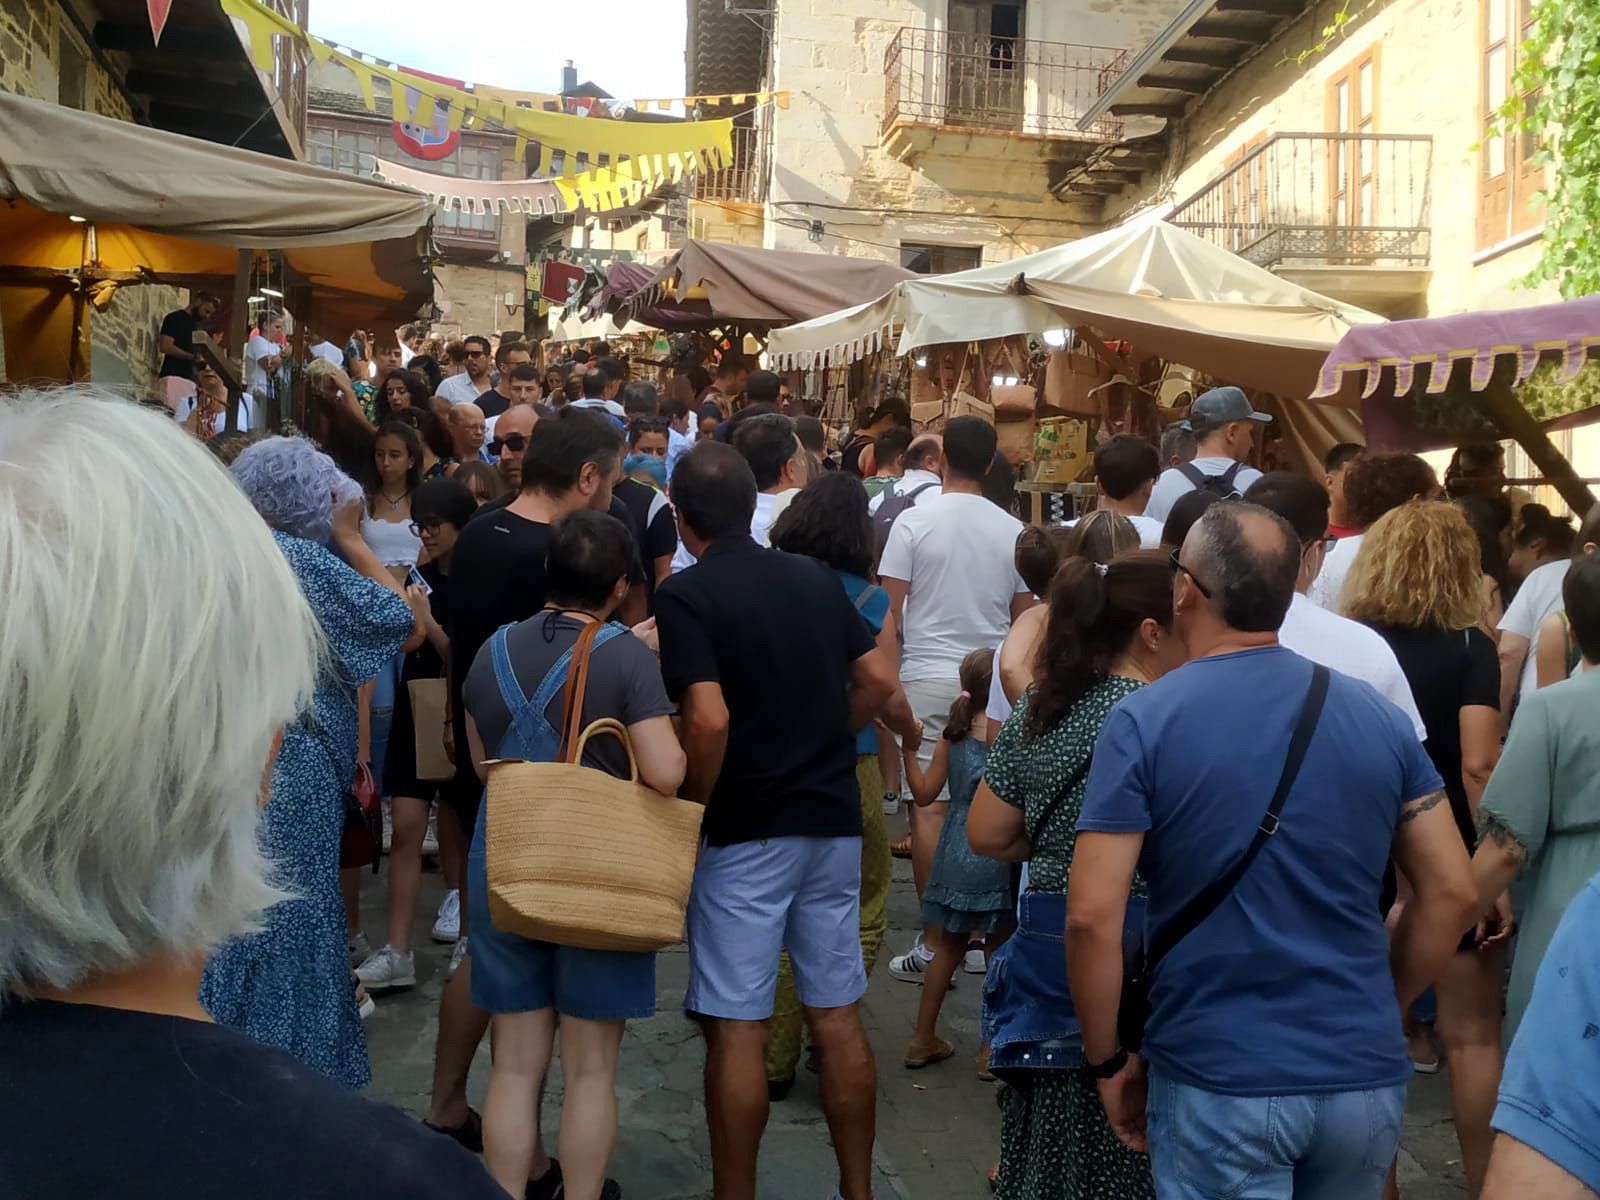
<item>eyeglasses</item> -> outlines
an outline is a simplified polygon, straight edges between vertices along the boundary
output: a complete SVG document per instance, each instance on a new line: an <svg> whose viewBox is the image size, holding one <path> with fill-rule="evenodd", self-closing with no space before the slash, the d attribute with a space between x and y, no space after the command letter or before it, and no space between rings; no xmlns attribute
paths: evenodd
<svg viewBox="0 0 1600 1200"><path fill-rule="evenodd" d="M421 523L413 520L408 527L413 536L421 537L426 532L436 534L444 522L433 522Z"/></svg>
<svg viewBox="0 0 1600 1200"><path fill-rule="evenodd" d="M487 355L488 351L477 349L468 349L466 353L468 357L483 357Z"/></svg>
<svg viewBox="0 0 1600 1200"><path fill-rule="evenodd" d="M1196 588L1206 600L1213 599L1211 592L1199 579L1194 573L1181 562L1178 556L1178 552L1174 550L1169 555L1168 560L1173 569L1188 576Z"/></svg>
<svg viewBox="0 0 1600 1200"><path fill-rule="evenodd" d="M507 449L514 453L520 453L524 451L528 443L528 439L524 434L508 434L503 438L496 438L489 443L490 452L497 455L501 453L503 449Z"/></svg>

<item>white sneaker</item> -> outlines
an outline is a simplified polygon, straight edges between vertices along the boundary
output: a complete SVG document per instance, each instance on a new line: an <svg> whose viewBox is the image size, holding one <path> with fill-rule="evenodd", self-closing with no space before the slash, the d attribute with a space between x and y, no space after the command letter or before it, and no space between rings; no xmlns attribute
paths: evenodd
<svg viewBox="0 0 1600 1200"><path fill-rule="evenodd" d="M460 940L460 895L458 890L448 891L439 907L430 935L434 941L442 943L454 943Z"/></svg>
<svg viewBox="0 0 1600 1200"><path fill-rule="evenodd" d="M401 952L389 946L385 946L368 957L356 970L357 977L369 992L416 985L415 961L413 952Z"/></svg>
<svg viewBox="0 0 1600 1200"><path fill-rule="evenodd" d="M461 937L456 943L450 959L447 976L453 976L467 954L469 938Z"/></svg>
<svg viewBox="0 0 1600 1200"><path fill-rule="evenodd" d="M904 954L895 956L890 959L889 970L891 977L903 981L922 984L928 964L914 949Z"/></svg>
<svg viewBox="0 0 1600 1200"><path fill-rule="evenodd" d="M376 1012L376 1006L375 1002L370 995L360 998L358 1005L358 1014L360 1019L364 1021L370 1018Z"/></svg>
<svg viewBox="0 0 1600 1200"><path fill-rule="evenodd" d="M360 955L365 956L371 954L371 945L363 933L359 932L353 935L347 934L347 953L351 955Z"/></svg>
<svg viewBox="0 0 1600 1200"><path fill-rule="evenodd" d="M987 964L983 947L981 943L970 943L964 955L963 966L964 971L970 974L985 975L987 971Z"/></svg>
<svg viewBox="0 0 1600 1200"><path fill-rule="evenodd" d="M900 796L893 792L886 792L882 801L882 811L885 816L896 816L900 810L901 804Z"/></svg>
<svg viewBox="0 0 1600 1200"><path fill-rule="evenodd" d="M421 855L435 857L439 854L439 844L437 839L436 818L436 809L430 809L429 817L421 847Z"/></svg>

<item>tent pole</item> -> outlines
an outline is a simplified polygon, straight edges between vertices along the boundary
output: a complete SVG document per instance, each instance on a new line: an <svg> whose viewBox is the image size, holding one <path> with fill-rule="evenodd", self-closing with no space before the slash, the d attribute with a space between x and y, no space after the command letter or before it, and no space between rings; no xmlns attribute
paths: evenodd
<svg viewBox="0 0 1600 1200"><path fill-rule="evenodd" d="M1502 431L1520 445L1581 521L1596 503L1593 493L1571 464L1553 444L1538 423L1517 399L1508 378L1514 360L1502 358L1486 388L1479 394L1487 414Z"/></svg>
<svg viewBox="0 0 1600 1200"><path fill-rule="evenodd" d="M254 251L240 248L237 253L236 267L226 349L229 356L243 365L249 324L249 300Z"/></svg>

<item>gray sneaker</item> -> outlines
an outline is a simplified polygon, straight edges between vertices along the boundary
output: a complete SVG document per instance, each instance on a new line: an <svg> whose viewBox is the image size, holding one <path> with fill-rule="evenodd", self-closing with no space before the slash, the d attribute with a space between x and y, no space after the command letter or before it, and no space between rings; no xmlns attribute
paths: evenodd
<svg viewBox="0 0 1600 1200"><path fill-rule="evenodd" d="M356 970L357 977L369 991L380 991L393 988L414 986L416 982L415 961L413 952L401 952L388 945L371 954Z"/></svg>

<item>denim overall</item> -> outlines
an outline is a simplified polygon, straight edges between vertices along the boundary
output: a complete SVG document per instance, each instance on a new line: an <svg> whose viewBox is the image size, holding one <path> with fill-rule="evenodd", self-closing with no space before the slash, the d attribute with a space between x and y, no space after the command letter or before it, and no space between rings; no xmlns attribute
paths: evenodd
<svg viewBox="0 0 1600 1200"><path fill-rule="evenodd" d="M563 1015L592 1020L621 1020L654 1014L654 954L647 953L584 950L531 939L494 928L489 913L485 847L488 800L480 805L468 859L472 1003L492 1013L528 1012L554 1005ZM489 644L496 681L512 722L495 750L498 758L535 762L556 762L561 746L561 734L545 717L550 704L566 685L574 651L564 652L529 699L516 678L508 651L506 625L493 634ZM604 623L593 640L591 653L627 630L618 624Z"/></svg>

